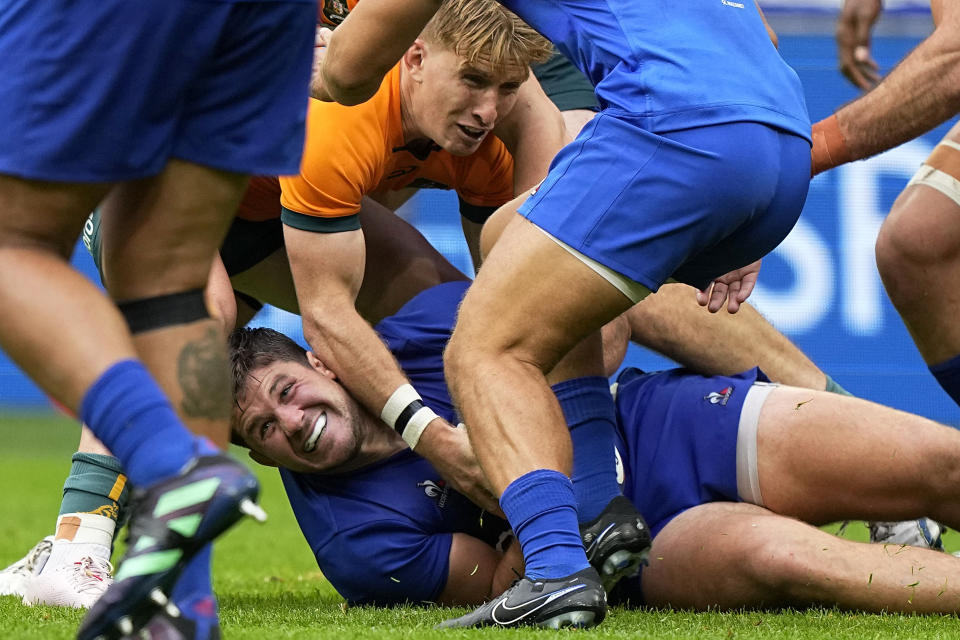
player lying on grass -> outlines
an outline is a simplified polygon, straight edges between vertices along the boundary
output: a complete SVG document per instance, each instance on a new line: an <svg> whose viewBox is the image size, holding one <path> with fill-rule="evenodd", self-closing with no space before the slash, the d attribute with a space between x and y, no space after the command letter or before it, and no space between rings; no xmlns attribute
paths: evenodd
<svg viewBox="0 0 960 640"><path fill-rule="evenodd" d="M950 526L960 526L960 504L948 480L960 475L960 433L922 418L838 394L767 384L758 369L731 376L703 377L682 369L648 375L630 368L618 378L616 415L602 418L616 421L624 493L648 519L655 535L650 561L638 580L624 580L614 594L619 601L699 609L823 605L870 611L953 612L960 610L960 563L947 554L904 546L855 543L832 536L813 526L847 518L904 519L929 514ZM230 342L238 392L233 432L258 461L277 464L296 516L324 574L350 603L428 602L475 605L500 592L513 577L517 556L497 552L508 525L478 508L446 485L429 463L410 452L398 435L357 403L319 359L272 330L235 331ZM442 355L466 282L451 282L428 288L376 327L421 393L450 421L457 420L443 383ZM572 431L575 453L590 436L579 434L609 392L605 377L568 380L554 387Z"/></svg>
<svg viewBox="0 0 960 640"><path fill-rule="evenodd" d="M515 180L523 188L545 174L551 148L563 142L563 126L558 113L534 83L525 83L517 92L515 85L526 73L519 64L549 54L548 44L514 18L487 2L452 2L440 19L460 11L480 18L475 23L417 43L395 76L404 80L391 86L375 109L346 111L329 105L314 105L310 148L313 161L306 164L303 183L320 182L328 191L299 190L300 197L308 197L313 213L330 213L331 193L348 195L336 203L338 215L362 208L360 197L368 193L382 197L413 183L457 189L464 212L481 217L513 195ZM89 606L109 580L109 546L125 498L123 477L115 460L87 432L67 481L50 568L41 580L32 580L24 598L30 602ZM221 252L223 267L215 268L213 275L222 285L230 275L235 288L293 312L299 309L283 243L279 185L275 179L257 178L252 182ZM382 286L376 295L367 295L367 288L344 293L350 300L345 314L364 324L353 308L355 303L363 317L377 319L395 310L406 297L406 288L434 269L454 270L448 263L432 264L418 245L391 248L392 268L379 268L370 278ZM438 127L451 128L451 112L462 119L482 114L513 146L522 148L516 164L493 135L482 135L474 152L463 158L438 148L418 133L433 135ZM584 90L585 79L569 64L558 73L554 62L547 85L567 109L582 110L595 104L590 87ZM480 64L468 65L466 55L485 51L494 35L510 30L527 41L510 49L509 42ZM89 221L83 237L98 263L112 242L100 232L98 216ZM236 314L229 284L225 295L209 302L229 329ZM0 593L24 593L25 564L0 579ZM452 68L445 37L473 42ZM336 235L337 242L348 241L358 233L306 234L306 240L320 242ZM377 255L385 249L386 233L374 237L364 248ZM300 264L318 249L307 242L291 254ZM431 427L424 442L454 430ZM336 220L364 221L363 212ZM358 264L347 265L363 274L363 253ZM329 295L325 308L341 298ZM414 156L408 145L427 152ZM378 224L390 225L390 219L380 216ZM458 460L445 449L443 459ZM540 143L535 153L523 148ZM252 309L245 309L244 319L252 315ZM377 207L368 198L364 207ZM377 340L375 347L389 356Z"/></svg>
<svg viewBox="0 0 960 640"><path fill-rule="evenodd" d="M692 366L707 367L717 371L729 372L760 363L778 379L815 388L836 385L751 309L742 309L737 317L725 314L709 315L698 308L685 285L669 285L637 307L628 315L635 336ZM365 318L373 324L397 312L404 303L421 291L442 283L465 279L410 226L386 210L372 206L364 209L367 250L365 277L359 300L366 301L360 308ZM65 485L64 504L76 505L81 500L106 506L108 511L115 507L114 498L122 509L125 496L110 496L116 486L123 486L103 466L87 465L79 453L70 477ZM62 581L58 587L64 591L55 597L75 597L74 589ZM611 333L617 334L630 329L622 322ZM83 585L85 572L73 573ZM738 345L729 349L717 349L717 344ZM48 588L56 588L59 583L48 579ZM58 542L65 546L68 538L65 534ZM89 519L85 519L79 530L83 531Z"/></svg>

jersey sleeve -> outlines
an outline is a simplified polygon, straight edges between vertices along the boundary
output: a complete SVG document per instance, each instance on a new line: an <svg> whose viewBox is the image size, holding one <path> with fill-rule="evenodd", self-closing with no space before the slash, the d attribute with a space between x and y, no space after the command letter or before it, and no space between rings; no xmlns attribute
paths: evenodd
<svg viewBox="0 0 960 640"><path fill-rule="evenodd" d="M481 208L498 207L512 199L514 195L513 174L513 158L499 138L489 135L476 152L469 156L457 158L456 179L455 189L462 202Z"/></svg>
<svg viewBox="0 0 960 640"><path fill-rule="evenodd" d="M299 175L280 177L282 217L284 223L297 228L313 231L341 231L359 228L358 214L363 195L374 188L379 181L383 170L383 140L382 127L377 116L378 106L376 99L355 107L349 107L311 99L308 113L306 142Z"/></svg>
<svg viewBox="0 0 960 640"><path fill-rule="evenodd" d="M412 523L399 520L369 521L360 526L337 532L317 553L317 560L321 570L337 591L351 604L370 604L382 606L422 602L435 602L446 585L449 569L449 555L453 536L450 532L429 534L415 527Z"/></svg>

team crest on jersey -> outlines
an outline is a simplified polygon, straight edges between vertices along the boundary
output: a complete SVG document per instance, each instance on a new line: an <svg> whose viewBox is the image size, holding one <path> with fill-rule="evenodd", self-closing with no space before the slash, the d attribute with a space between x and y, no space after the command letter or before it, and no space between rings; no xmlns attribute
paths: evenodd
<svg viewBox="0 0 960 640"><path fill-rule="evenodd" d="M322 17L323 21L336 26L343 22L347 15L349 10L345 0L322 0Z"/></svg>
<svg viewBox="0 0 960 640"><path fill-rule="evenodd" d="M719 391L711 392L704 396L704 400L708 401L712 404L718 404L722 406L725 406L730 398L735 388L731 385Z"/></svg>
<svg viewBox="0 0 960 640"><path fill-rule="evenodd" d="M441 508L445 506L449 493L449 488L443 480L436 481L430 480L426 480L417 484L418 487L422 488L427 496L437 502L437 506Z"/></svg>

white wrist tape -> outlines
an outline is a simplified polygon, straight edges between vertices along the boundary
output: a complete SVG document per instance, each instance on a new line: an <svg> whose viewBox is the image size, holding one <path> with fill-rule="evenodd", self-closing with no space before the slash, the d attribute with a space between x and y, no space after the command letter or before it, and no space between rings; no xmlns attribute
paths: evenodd
<svg viewBox="0 0 960 640"><path fill-rule="evenodd" d="M401 414L412 402L421 400L420 396L414 388L409 384L403 384L396 389L387 401L381 412L381 419L391 427L396 428L396 423Z"/></svg>
<svg viewBox="0 0 960 640"><path fill-rule="evenodd" d="M402 437L407 443L411 449L415 449L423 432L430 422L438 417L436 413L428 407L422 406L410 419L402 433Z"/></svg>
<svg viewBox="0 0 960 640"><path fill-rule="evenodd" d="M434 411L424 405L420 396L410 384L404 384L397 388L386 403L381 413L381 419L400 433L402 437L412 450L416 447L423 432L429 423L438 417Z"/></svg>

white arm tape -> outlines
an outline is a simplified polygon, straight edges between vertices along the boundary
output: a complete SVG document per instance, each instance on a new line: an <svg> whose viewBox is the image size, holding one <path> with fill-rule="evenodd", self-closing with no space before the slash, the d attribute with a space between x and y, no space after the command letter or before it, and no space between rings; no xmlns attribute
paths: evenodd
<svg viewBox="0 0 960 640"><path fill-rule="evenodd" d="M423 432L430 422L438 417L436 413L428 407L425 406L420 409L412 416L402 434L403 439L407 442L411 449L415 449Z"/></svg>
<svg viewBox="0 0 960 640"><path fill-rule="evenodd" d="M395 428L396 422L403 410L412 402L417 400L421 400L421 396L417 392L411 385L407 383L399 386L388 399L381 412L381 419L392 428Z"/></svg>

